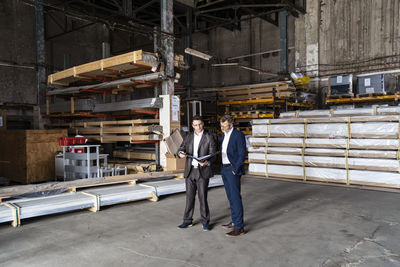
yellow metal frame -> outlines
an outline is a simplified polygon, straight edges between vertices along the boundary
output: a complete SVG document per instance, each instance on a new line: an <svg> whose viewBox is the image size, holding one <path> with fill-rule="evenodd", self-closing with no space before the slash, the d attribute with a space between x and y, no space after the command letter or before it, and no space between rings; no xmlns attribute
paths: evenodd
<svg viewBox="0 0 400 267"><path fill-rule="evenodd" d="M361 97L337 98L339 99L326 99L326 104L332 103L335 104L352 103L356 103L374 101L388 101L393 100L398 101L400 98L400 94L395 94L393 95L371 96Z"/></svg>
<svg viewBox="0 0 400 267"><path fill-rule="evenodd" d="M274 103L274 99L272 98L264 98L266 99L262 99L244 100L229 101L223 102L217 102L218 107L219 106L234 105L248 105L267 104L272 104ZM275 104L280 103L284 103L284 100L282 99L276 99L275 102Z"/></svg>

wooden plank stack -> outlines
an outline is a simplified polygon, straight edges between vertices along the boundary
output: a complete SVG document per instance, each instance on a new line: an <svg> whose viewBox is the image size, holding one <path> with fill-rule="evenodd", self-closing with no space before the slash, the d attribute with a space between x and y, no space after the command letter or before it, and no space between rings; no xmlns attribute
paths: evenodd
<svg viewBox="0 0 400 267"><path fill-rule="evenodd" d="M287 98L296 96L296 88L292 85L288 83L284 82L276 82L274 83L255 84L239 86L223 87L218 89L218 97L219 101L244 100L254 99L267 98L273 97L273 92L275 89L276 97L281 98Z"/></svg>
<svg viewBox="0 0 400 267"><path fill-rule="evenodd" d="M249 158L249 170L250 174L310 181L318 181L340 183L348 185L363 185L396 188L400 188L400 115L389 115L351 116L344 117L320 117L275 119L275 120L264 119L252 120L252 127L253 135L250 139ZM353 114L358 114L357 110L353 110Z"/></svg>
<svg viewBox="0 0 400 267"><path fill-rule="evenodd" d="M69 134L76 135L82 135L86 137L90 140L97 141L103 143L128 142L134 143L138 141L156 141L162 139L162 126L158 125L159 121L158 119L137 119L135 120L103 121L91 122L79 122L57 125L60 126L69 127Z"/></svg>
<svg viewBox="0 0 400 267"><path fill-rule="evenodd" d="M137 50L120 55L99 60L77 66L52 74L48 76L48 84L55 85L70 86L70 85L78 82L85 83L89 83L95 81L107 81L119 79L126 77L130 77L144 74L154 72L158 69L162 71L164 67L160 62L157 54L145 52L141 50ZM184 59L182 55L176 55L174 61L174 67L181 69L184 67Z"/></svg>

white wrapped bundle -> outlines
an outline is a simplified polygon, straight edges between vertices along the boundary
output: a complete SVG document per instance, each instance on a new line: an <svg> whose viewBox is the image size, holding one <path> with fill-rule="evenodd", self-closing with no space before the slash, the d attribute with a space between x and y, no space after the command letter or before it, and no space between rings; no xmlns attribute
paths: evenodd
<svg viewBox="0 0 400 267"><path fill-rule="evenodd" d="M382 115L400 115L400 108L399 106L396 106L392 107L379 107L377 110L377 114Z"/></svg>
<svg viewBox="0 0 400 267"><path fill-rule="evenodd" d="M268 146L270 147L274 146L283 147L302 147L303 145L303 139L301 138L268 138ZM267 143L267 139L262 137L251 137L249 140L251 145L255 147L263 146L265 147Z"/></svg>
<svg viewBox="0 0 400 267"><path fill-rule="evenodd" d="M363 150L349 149L348 152L348 157L363 158L373 158L380 159L378 158L389 159L396 159L400 156L398 151L382 150ZM303 148L287 147L250 147L248 150L249 153L257 153L264 154L268 151L268 154L279 154L283 155L288 154L295 155L299 155L303 154ZM345 157L347 150L343 149L337 149L315 148L304 148L304 155L322 156L326 156Z"/></svg>
<svg viewBox="0 0 400 267"><path fill-rule="evenodd" d="M392 172L384 172L360 170L349 170L348 175L349 183L352 184L367 185L400 188L400 174ZM250 174L266 176L267 172L269 177L303 179L303 166L268 165L268 171L265 165L266 164L252 163L248 165ZM347 174L345 169L319 168L305 167L306 180L324 181L329 182L347 183Z"/></svg>
<svg viewBox="0 0 400 267"><path fill-rule="evenodd" d="M253 137L260 137L267 136L274 137L299 137L332 138L348 138L349 132L349 128L347 123L317 123L313 124L285 124L257 125L252 125ZM350 133L352 138L398 138L399 134L399 123L387 122L366 122L362 123L350 123Z"/></svg>
<svg viewBox="0 0 400 267"><path fill-rule="evenodd" d="M267 161L268 164L294 165L316 167L341 168L346 169L346 158L344 157L311 156L271 154L266 155L259 153L248 153L248 159L250 163L264 163ZM352 169L368 170L385 171L390 171L395 172L399 171L399 161L391 159L381 159L359 158L347 158L347 168Z"/></svg>
<svg viewBox="0 0 400 267"><path fill-rule="evenodd" d="M396 139L350 139L349 141L346 139L328 139L322 138L318 139L314 138L306 138L305 141L305 146L309 148L347 148L348 145L350 149L393 150L399 150L399 141ZM251 145L257 147L263 146L265 147L268 140L268 147L303 147L303 138L272 138L254 137L249 138ZM349 142L349 145L346 143Z"/></svg>
<svg viewBox="0 0 400 267"><path fill-rule="evenodd" d="M351 116L370 115L375 115L375 110L372 108L358 108L354 109L350 109L334 110L332 112L333 116Z"/></svg>
<svg viewBox="0 0 400 267"><path fill-rule="evenodd" d="M398 138L399 134L399 123L379 122L368 122L364 123L351 123L351 137L358 138Z"/></svg>
<svg viewBox="0 0 400 267"><path fill-rule="evenodd" d="M267 177L285 178L298 179L303 180L304 176L303 167L299 166L295 166L275 165L274 164L268 165L268 171L266 168L266 164L252 163L249 166L249 173L254 175L269 176ZM341 183L347 183L346 170L342 169L319 168L305 167L306 180L310 180L327 181Z"/></svg>

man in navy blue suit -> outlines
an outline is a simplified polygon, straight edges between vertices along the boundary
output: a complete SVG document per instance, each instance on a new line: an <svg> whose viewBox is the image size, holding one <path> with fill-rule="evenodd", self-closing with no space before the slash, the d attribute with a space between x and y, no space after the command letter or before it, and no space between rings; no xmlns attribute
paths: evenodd
<svg viewBox="0 0 400 267"><path fill-rule="evenodd" d="M244 173L244 162L246 155L246 143L244 134L233 127L234 118L230 115L223 115L220 120L220 124L223 135L221 151L222 159L222 166L221 173L225 189L230 205L232 222L222 225L222 228L232 230L226 234L227 236L234 237L245 234L243 219L243 208L241 194L241 177Z"/></svg>

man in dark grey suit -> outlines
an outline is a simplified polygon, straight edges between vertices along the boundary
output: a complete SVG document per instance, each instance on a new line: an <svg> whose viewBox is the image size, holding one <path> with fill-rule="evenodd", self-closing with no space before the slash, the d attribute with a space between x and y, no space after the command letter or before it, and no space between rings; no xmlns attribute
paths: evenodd
<svg viewBox="0 0 400 267"><path fill-rule="evenodd" d="M180 158L186 157L186 162L184 174L186 187L186 206L183 219L183 223L177 227L182 228L192 227L193 216L195 201L196 191L198 191L200 206L201 221L203 226L203 230L206 231L210 230L209 224L210 220L210 213L207 200L209 178L213 176L211 164L214 160L213 157L212 159L200 162L185 155L189 155L200 157L216 153L216 142L213 134L205 130L204 129L204 120L199 116L194 116L192 122L192 127L194 128L194 132L189 133L186 137L178 151L178 154Z"/></svg>

